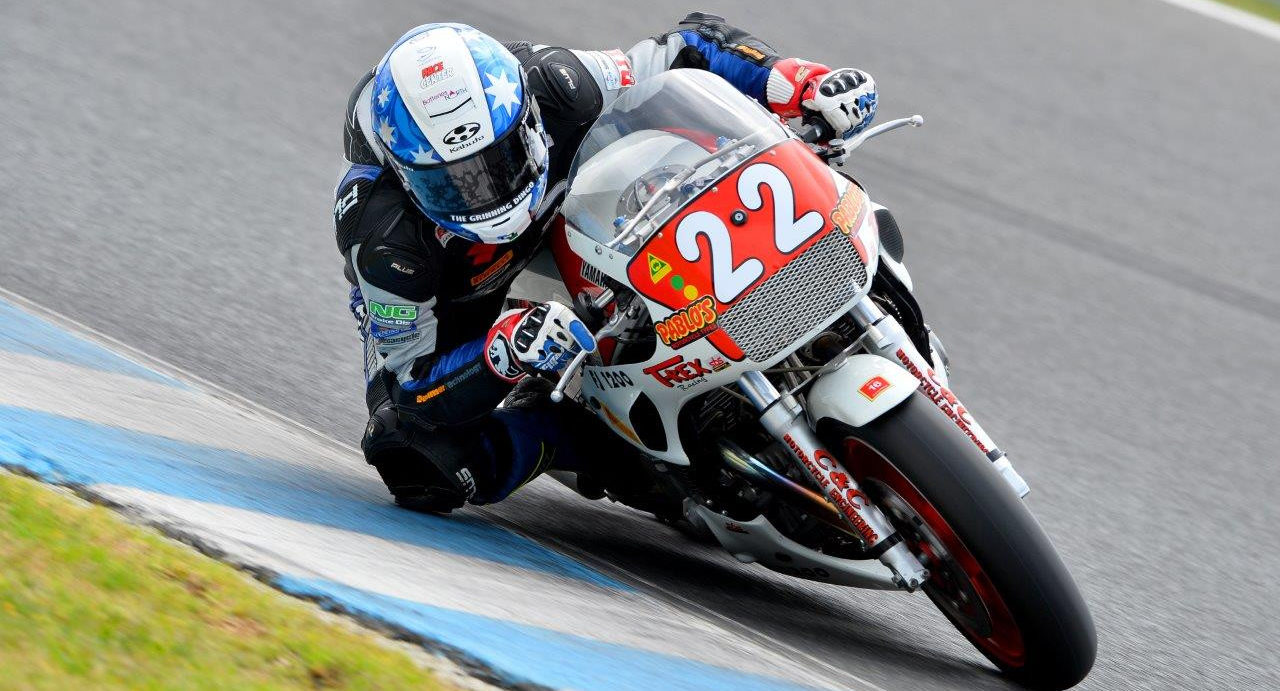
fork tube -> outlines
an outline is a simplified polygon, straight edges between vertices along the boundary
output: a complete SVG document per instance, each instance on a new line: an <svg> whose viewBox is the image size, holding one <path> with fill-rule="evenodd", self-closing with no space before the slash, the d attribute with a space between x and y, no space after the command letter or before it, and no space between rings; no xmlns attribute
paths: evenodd
<svg viewBox="0 0 1280 691"><path fill-rule="evenodd" d="M919 390L934 402L990 461L1020 497L1026 496L1031 490L1014 468L1006 456L953 393L936 375L932 362L920 353L896 318L883 312L870 297L864 296L850 312L851 317L864 329L864 344L868 351L901 365L920 382Z"/></svg>
<svg viewBox="0 0 1280 691"><path fill-rule="evenodd" d="M865 543L869 553L875 556L893 572L895 581L900 587L914 591L928 578L928 572L910 550L884 515L869 499L854 479L834 456L824 448L809 425L797 400L790 394L782 395L762 373L754 371L744 374L738 381L739 387L748 400L761 412L760 420L765 429L782 442L794 458L811 476L823 494L839 511Z"/></svg>

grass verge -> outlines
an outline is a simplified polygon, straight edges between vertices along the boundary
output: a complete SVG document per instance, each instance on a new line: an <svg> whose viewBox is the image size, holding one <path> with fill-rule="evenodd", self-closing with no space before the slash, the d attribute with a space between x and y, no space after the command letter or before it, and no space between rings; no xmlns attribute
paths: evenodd
<svg viewBox="0 0 1280 691"><path fill-rule="evenodd" d="M1275 2L1275 0L1216 0L1220 3L1255 14L1274 21L1280 22L1280 3Z"/></svg>
<svg viewBox="0 0 1280 691"><path fill-rule="evenodd" d="M129 524L105 508L86 504L25 478L0 471L0 688L43 689L95 688L164 689L446 689L410 658L353 629L320 618L309 607L271 589L240 572L144 528Z"/></svg>

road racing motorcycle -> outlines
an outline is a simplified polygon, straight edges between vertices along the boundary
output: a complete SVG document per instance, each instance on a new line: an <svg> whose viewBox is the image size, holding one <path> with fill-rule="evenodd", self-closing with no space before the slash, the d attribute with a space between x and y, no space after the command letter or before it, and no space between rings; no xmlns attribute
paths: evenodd
<svg viewBox="0 0 1280 691"><path fill-rule="evenodd" d="M798 577L846 586L923 592L976 648L1012 679L1035 688L1069 688L1088 674L1095 656L1096 636L1088 608L1050 541L1022 501L1029 487L950 387L946 351L922 318L903 259L903 241L892 215L839 168L864 141L894 129L923 123L919 115L882 124L846 141L826 139L819 122L793 130L713 74L688 69L667 72L630 88L594 123L573 163L561 226L518 283L517 292L572 304L595 338L565 369L551 397L578 399L642 456L643 476L622 482L556 473L556 477L591 499L608 496L719 543L735 558Z"/></svg>

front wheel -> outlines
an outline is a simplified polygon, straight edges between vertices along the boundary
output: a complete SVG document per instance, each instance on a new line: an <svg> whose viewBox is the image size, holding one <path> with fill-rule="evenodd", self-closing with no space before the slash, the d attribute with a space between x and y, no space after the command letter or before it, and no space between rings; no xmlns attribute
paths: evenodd
<svg viewBox="0 0 1280 691"><path fill-rule="evenodd" d="M932 575L922 589L974 646L1015 681L1034 688L1061 689L1075 685L1091 670L1096 654L1096 635L1091 616L1068 571L1036 520L974 444L924 395L916 391L909 400L859 429L831 419L820 422L818 431L829 447L842 453L846 466L895 526Z"/></svg>

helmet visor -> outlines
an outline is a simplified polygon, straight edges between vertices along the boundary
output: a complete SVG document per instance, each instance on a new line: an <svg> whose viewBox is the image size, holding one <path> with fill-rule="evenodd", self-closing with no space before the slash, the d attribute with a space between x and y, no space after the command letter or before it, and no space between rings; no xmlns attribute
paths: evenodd
<svg viewBox="0 0 1280 691"><path fill-rule="evenodd" d="M428 166L403 163L390 156L392 164L411 192L421 210L434 220L456 224L480 222L502 216L532 192L545 166L545 161L536 152L545 151L545 147L533 145L532 137L541 139L535 109L526 107L524 117L519 125L512 128L496 141L466 158Z"/></svg>

